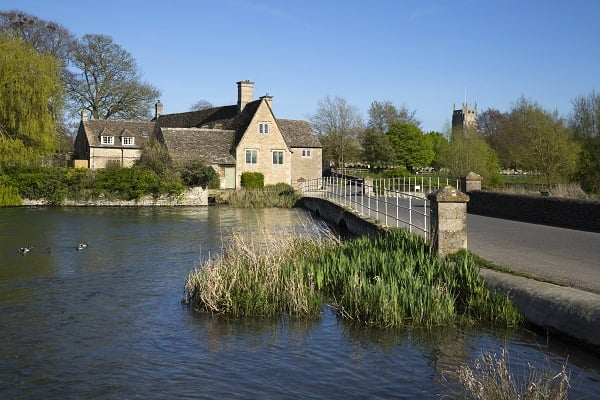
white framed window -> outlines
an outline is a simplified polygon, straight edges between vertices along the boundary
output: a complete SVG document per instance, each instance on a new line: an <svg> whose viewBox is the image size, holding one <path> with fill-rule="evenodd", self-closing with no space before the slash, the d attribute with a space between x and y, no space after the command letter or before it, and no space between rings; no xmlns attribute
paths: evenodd
<svg viewBox="0 0 600 400"><path fill-rule="evenodd" d="M305 157L310 158L311 156L311 150L307 149L303 149L302 152L302 157Z"/></svg>
<svg viewBox="0 0 600 400"><path fill-rule="evenodd" d="M270 123L266 122L260 122L259 125L259 134L263 134L264 135L269 134L270 130Z"/></svg>
<svg viewBox="0 0 600 400"><path fill-rule="evenodd" d="M134 145L134 137L122 137L122 144L125 145Z"/></svg>
<svg viewBox="0 0 600 400"><path fill-rule="evenodd" d="M246 164L257 164L257 154L258 154L257 150L253 149L247 149L245 150L246 158Z"/></svg>
<svg viewBox="0 0 600 400"><path fill-rule="evenodd" d="M101 136L101 144L106 145L114 145L114 136Z"/></svg>
<svg viewBox="0 0 600 400"><path fill-rule="evenodd" d="M283 164L284 162L284 151L279 150L275 150L272 152L273 156L273 164Z"/></svg>

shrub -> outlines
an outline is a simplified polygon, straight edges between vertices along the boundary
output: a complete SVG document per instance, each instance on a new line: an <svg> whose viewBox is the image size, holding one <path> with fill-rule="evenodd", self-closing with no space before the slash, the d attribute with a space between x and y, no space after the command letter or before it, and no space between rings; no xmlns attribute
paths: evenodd
<svg viewBox="0 0 600 400"><path fill-rule="evenodd" d="M184 184L189 187L200 186L204 189L208 188L219 188L220 184L219 177L216 171L210 166L208 166L199 161L195 161L183 165L181 168L181 178Z"/></svg>
<svg viewBox="0 0 600 400"><path fill-rule="evenodd" d="M135 166L130 168L112 167L96 170L94 174L94 193L97 195L103 194L110 197L113 196L120 199L127 200L137 199L147 194L159 195L160 191L160 180L157 174L153 171L147 168Z"/></svg>
<svg viewBox="0 0 600 400"><path fill-rule="evenodd" d="M259 172L243 172L241 176L241 186L246 189L260 189L264 187L264 174Z"/></svg>
<svg viewBox="0 0 600 400"><path fill-rule="evenodd" d="M21 205L21 199L18 192L17 188L15 187L0 181L0 207L13 206L17 206Z"/></svg>

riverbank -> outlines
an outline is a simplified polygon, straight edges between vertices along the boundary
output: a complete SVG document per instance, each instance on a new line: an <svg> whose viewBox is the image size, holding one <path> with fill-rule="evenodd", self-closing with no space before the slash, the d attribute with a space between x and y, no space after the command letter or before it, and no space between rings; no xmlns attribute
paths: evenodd
<svg viewBox="0 0 600 400"><path fill-rule="evenodd" d="M479 274L484 280L489 290L500 290L508 294L515 305L523 315L526 321L552 335L556 335L576 341L578 345L584 345L600 353L600 295L573 288L540 281L511 274L481 268Z"/></svg>

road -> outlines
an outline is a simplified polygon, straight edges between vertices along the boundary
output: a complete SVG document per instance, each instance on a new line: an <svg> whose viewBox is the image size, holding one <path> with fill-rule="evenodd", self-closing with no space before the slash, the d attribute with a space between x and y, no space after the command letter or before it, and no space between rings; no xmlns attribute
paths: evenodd
<svg viewBox="0 0 600 400"><path fill-rule="evenodd" d="M566 284L570 286L600 294L600 233L595 233L528 223L468 214L467 219L467 246L470 251L492 262L512 269Z"/></svg>
<svg viewBox="0 0 600 400"><path fill-rule="evenodd" d="M521 272L544 278L580 289L600 294L600 233L589 232L488 217L468 213L467 220L467 246L470 251L494 263ZM384 222L386 218L381 213L385 208L382 196L376 199L365 196L349 195L339 196L338 200ZM426 220L422 217L424 210L423 201L415 200L412 203L413 213L412 222L417 230L423 227ZM399 204L398 212L403 220L408 221L408 200L404 199L386 198L390 205ZM388 206L388 214L396 217L396 207ZM373 210L377 208L379 213L362 210L360 203ZM388 226L396 226L396 219L387 219ZM400 227L407 225L399 222Z"/></svg>

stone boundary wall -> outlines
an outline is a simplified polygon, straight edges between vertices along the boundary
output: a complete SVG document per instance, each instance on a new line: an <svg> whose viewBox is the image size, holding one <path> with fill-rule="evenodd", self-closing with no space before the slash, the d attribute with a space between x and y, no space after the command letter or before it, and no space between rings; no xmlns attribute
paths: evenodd
<svg viewBox="0 0 600 400"><path fill-rule="evenodd" d="M467 192L471 200L467 204L467 212L481 215L561 227L596 232L600 232L600 202L593 201L528 195L518 195L496 192L476 190Z"/></svg>
<svg viewBox="0 0 600 400"><path fill-rule="evenodd" d="M207 206L209 202L208 190L203 189L200 187L195 187L188 190L178 197L164 196L157 198L150 196L145 196L136 200L110 200L106 199L76 200L67 199L59 206L99 206L103 207L120 206ZM23 199L22 206L47 206L48 202L44 200L33 200Z"/></svg>

